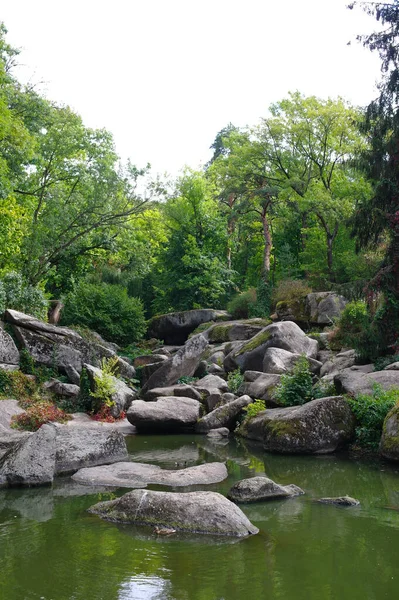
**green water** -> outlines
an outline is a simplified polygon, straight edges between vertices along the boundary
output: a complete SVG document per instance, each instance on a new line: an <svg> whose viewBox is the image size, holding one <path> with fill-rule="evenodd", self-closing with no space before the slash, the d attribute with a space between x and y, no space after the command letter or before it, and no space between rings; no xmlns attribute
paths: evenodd
<svg viewBox="0 0 399 600"><path fill-rule="evenodd" d="M312 457L267 456L260 448L230 441L227 445L214 444L199 436L137 437L128 440L131 457L142 462L152 462L168 468L177 468L207 461L227 460L229 480L208 488L226 493L235 480L263 472L281 484L295 483L306 491L306 495L298 498L242 506L245 513L260 530L258 535L239 541L182 536L158 537L150 529L121 526L105 522L85 511L90 505L111 495L98 490L87 496L87 490L64 478L51 489L0 491L0 598L6 600L38 599L45 600L275 600L396 600L399 596L399 469L377 461L350 461L344 456ZM349 494L361 501L361 508L343 508L316 504L311 500L318 496Z"/></svg>

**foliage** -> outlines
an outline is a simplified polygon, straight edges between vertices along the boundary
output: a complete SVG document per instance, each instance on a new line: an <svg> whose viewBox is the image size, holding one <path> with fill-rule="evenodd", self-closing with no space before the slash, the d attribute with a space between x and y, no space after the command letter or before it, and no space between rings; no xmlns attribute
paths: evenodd
<svg viewBox="0 0 399 600"><path fill-rule="evenodd" d="M314 393L312 383L312 377L306 356L302 355L298 360L294 366L292 373L282 375L279 385L275 389L273 393L273 399L281 405L286 406L301 405L313 399Z"/></svg>
<svg viewBox="0 0 399 600"><path fill-rule="evenodd" d="M143 335L146 328L142 302L138 299L129 297L125 288L117 285L105 284L92 284L80 281L65 298L65 306L61 322L66 325L81 325L94 330L104 336L104 338L124 345L139 340Z"/></svg>
<svg viewBox="0 0 399 600"><path fill-rule="evenodd" d="M392 355L382 356L376 359L374 365L374 371L380 371L384 369L388 366L394 363L399 362L399 354L396 354Z"/></svg>
<svg viewBox="0 0 399 600"><path fill-rule="evenodd" d="M399 400L399 389L384 390L380 385L374 384L372 393L370 395L366 394L357 394L354 398L348 397L347 400L357 420L356 435L356 443L361 446L377 449L380 441L384 421L387 414L391 409Z"/></svg>
<svg viewBox="0 0 399 600"><path fill-rule="evenodd" d="M114 378L116 375L118 368L118 356L114 356L109 358L103 358L101 362L101 374L95 375L94 378L94 391L90 391L90 396L95 399L92 408L95 413L100 412L103 406L111 407L115 404L111 397L115 393L116 389Z"/></svg>
<svg viewBox="0 0 399 600"><path fill-rule="evenodd" d="M198 381L198 377L187 376L183 376L179 378L177 382L179 384L187 384L189 385L197 381Z"/></svg>
<svg viewBox="0 0 399 600"><path fill-rule="evenodd" d="M258 415L258 413L263 411L266 410L266 406L265 401L260 399L256 399L253 403L251 403L242 409L246 412L246 416L245 421L247 421L252 418Z"/></svg>
<svg viewBox="0 0 399 600"><path fill-rule="evenodd" d="M231 314L234 319L244 319L248 318L250 313L251 307L255 305L257 296L256 289L252 288L238 294L231 299L227 306L227 311Z"/></svg>
<svg viewBox="0 0 399 600"><path fill-rule="evenodd" d="M256 291L256 302L252 305L249 306L249 316L252 318L258 317L260 318L269 317L271 312L271 305L272 287L271 283L263 278L262 277L259 281Z"/></svg>
<svg viewBox="0 0 399 600"><path fill-rule="evenodd" d="M48 301L43 291L37 287L28 284L20 273L13 272L9 272L2 277L0 281L0 314L7 308L20 311L36 317L47 322Z"/></svg>
<svg viewBox="0 0 399 600"><path fill-rule="evenodd" d="M111 415L111 406L107 405L108 404L103 404L99 410L99 411L92 415L92 420L97 421L111 423L118 422L116 421L122 420L126 417L126 413L122 410L118 418L116 418Z"/></svg>
<svg viewBox="0 0 399 600"><path fill-rule="evenodd" d="M334 383L330 382L318 381L313 387L313 394L312 392L313 399L330 397L332 396L336 396L337 394Z"/></svg>
<svg viewBox="0 0 399 600"><path fill-rule="evenodd" d="M290 303L299 301L303 299L308 294L312 292L312 290L309 286L307 282L303 280L288 279L284 279L279 281L275 288L273 289L272 298L274 306L281 301L285 301Z"/></svg>
<svg viewBox="0 0 399 600"><path fill-rule="evenodd" d="M0 368L0 397L11 397L19 400L31 397L37 391L37 385L35 380L29 377L20 371L7 371Z"/></svg>
<svg viewBox="0 0 399 600"><path fill-rule="evenodd" d="M228 381L228 387L230 392L236 394L244 381L244 377L240 370L241 369L236 369L228 374L227 383Z"/></svg>
<svg viewBox="0 0 399 600"><path fill-rule="evenodd" d="M69 415L49 401L41 401L27 408L26 412L18 415L14 415L11 420L11 428L20 429L28 431L36 431L45 423L55 422L64 423L71 419L70 415Z"/></svg>
<svg viewBox="0 0 399 600"><path fill-rule="evenodd" d="M335 346L354 348L361 359L375 359L379 354L381 349L378 336L372 326L372 322L367 304L361 300L348 303L345 307L336 323L336 327L330 336L329 341Z"/></svg>

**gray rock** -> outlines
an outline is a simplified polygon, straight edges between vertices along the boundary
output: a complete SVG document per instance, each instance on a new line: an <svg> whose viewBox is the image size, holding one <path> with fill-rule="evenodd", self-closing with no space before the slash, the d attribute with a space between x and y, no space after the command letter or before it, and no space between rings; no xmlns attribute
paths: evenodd
<svg viewBox="0 0 399 600"><path fill-rule="evenodd" d="M202 390L212 390L217 389L223 392L228 392L228 385L226 381L220 377L216 375L211 374L204 377L195 382L194 386Z"/></svg>
<svg viewBox="0 0 399 600"><path fill-rule="evenodd" d="M114 418L118 418L121 414L121 412L127 410L132 402L137 396L136 392L129 387L121 380L114 376L110 376L115 391L111 394L111 401L114 403L110 410L111 414ZM95 392L95 377L102 377L102 370L89 364L85 364L84 366L89 377L91 390Z"/></svg>
<svg viewBox="0 0 399 600"><path fill-rule="evenodd" d="M224 369L218 365L214 363L210 363L212 364L208 364L207 370L209 374L220 375L224 374Z"/></svg>
<svg viewBox="0 0 399 600"><path fill-rule="evenodd" d="M333 292L317 292L315 293L311 293L306 296L306 312L309 316L309 322L321 325L331 325L340 316L348 301L344 297Z"/></svg>
<svg viewBox="0 0 399 600"><path fill-rule="evenodd" d="M112 422L106 422L96 421L90 418L90 416L85 413L72 413L72 419L67 422L65 426L71 427L82 426L91 428L104 429L110 429L115 430L119 432L124 435L132 435L137 432L136 428L128 422L127 418Z"/></svg>
<svg viewBox="0 0 399 600"><path fill-rule="evenodd" d="M77 426L71 427L64 425L56 424L56 449L55 474L69 473L73 472L84 467L94 467L98 465L108 464L126 460L128 456L125 439L119 431L94 425L90 427L86 426Z"/></svg>
<svg viewBox="0 0 399 600"><path fill-rule="evenodd" d="M207 376L207 361L204 359L199 362L198 366L195 371L193 375L195 377L199 379L203 378L206 374Z"/></svg>
<svg viewBox="0 0 399 600"><path fill-rule="evenodd" d="M227 404L237 399L237 396L233 393L227 392L223 394L222 395L221 403L223 404Z"/></svg>
<svg viewBox="0 0 399 600"><path fill-rule="evenodd" d="M287 498L305 494L303 490L295 485L282 486L276 483L272 480L266 477L257 476L239 481L230 490L228 496L229 499L235 502L255 502L267 500L273 500L279 498Z"/></svg>
<svg viewBox="0 0 399 600"><path fill-rule="evenodd" d="M192 376L196 370L201 360L203 354L208 344L206 338L200 334L193 337L175 354L171 358L164 362L161 366L149 379L143 389L143 395L150 389L161 387L165 387L176 384L179 379L184 376Z"/></svg>
<svg viewBox="0 0 399 600"><path fill-rule="evenodd" d="M18 404L18 400L9 399L0 400L0 425L6 429L11 430L10 423L11 425L11 420L13 416L25 413L26 411L21 408Z"/></svg>
<svg viewBox="0 0 399 600"><path fill-rule="evenodd" d="M244 378L245 382L253 382L260 377L264 375L263 371L258 371L248 370L244 372Z"/></svg>
<svg viewBox="0 0 399 600"><path fill-rule="evenodd" d="M217 408L210 413L201 418L197 423L195 429L197 433L206 433L213 429L225 427L231 430L235 427L237 418L243 408L252 402L252 398L246 395L244 395L229 403Z"/></svg>
<svg viewBox="0 0 399 600"><path fill-rule="evenodd" d="M0 370L8 371L9 372L18 371L19 369L19 365L15 365L4 363L0 363Z"/></svg>
<svg viewBox="0 0 399 600"><path fill-rule="evenodd" d="M211 343L220 343L224 342L248 340L262 330L262 328L268 323L260 324L258 323L263 320L259 319L258 320L243 322L232 321L214 324L204 333L208 338Z"/></svg>
<svg viewBox="0 0 399 600"><path fill-rule="evenodd" d="M273 394L275 389L279 384L281 380L281 375L263 373L252 382L245 382L240 386L239 391L240 394L246 394L250 396L254 399L261 399L266 401L271 406L276 406L276 403L273 399Z"/></svg>
<svg viewBox="0 0 399 600"><path fill-rule="evenodd" d="M110 521L153 526L171 527L178 531L215 535L242 537L258 533L258 529L253 526L241 510L235 505L220 494L213 492L174 493L143 490L134 490L116 500L98 503L89 509L90 512Z"/></svg>
<svg viewBox="0 0 399 600"><path fill-rule="evenodd" d="M397 405L392 408L387 415L384 421L383 430L380 443L380 452L383 457L393 461L399 461L399 406Z"/></svg>
<svg viewBox="0 0 399 600"><path fill-rule="evenodd" d="M32 433L23 431L8 430L0 425L0 457L4 455L8 450L14 447L20 443L24 439L32 435Z"/></svg>
<svg viewBox="0 0 399 600"><path fill-rule="evenodd" d="M0 363L11 365L19 365L19 352L13 340L9 334L0 327Z"/></svg>
<svg viewBox="0 0 399 600"><path fill-rule="evenodd" d="M355 350L350 350L350 351L337 354L337 355L332 357L322 365L320 372L320 376L322 377L326 375L335 375L347 368L354 366L357 359Z"/></svg>
<svg viewBox="0 0 399 600"><path fill-rule="evenodd" d="M207 390L208 394L205 398L204 401L205 407L206 405L207 412L209 412L213 411L216 407L218 405L222 403L222 393L217 389L213 390Z"/></svg>
<svg viewBox="0 0 399 600"><path fill-rule="evenodd" d="M271 452L286 454L324 454L333 452L350 441L354 433L355 420L348 403L343 397L329 397L311 401L303 405L285 408L268 409L259 413L240 428L240 434L245 437L263 442L264 449Z"/></svg>
<svg viewBox="0 0 399 600"><path fill-rule="evenodd" d="M80 387L77 385L65 383L60 381L56 379L53 379L45 383L44 386L48 391L50 391L55 394L60 396L73 398L77 398L80 392Z"/></svg>
<svg viewBox="0 0 399 600"><path fill-rule="evenodd" d="M338 392L339 393L348 394L372 394L374 384L379 384L385 391L393 388L399 388L399 372L397 371L389 370L379 371L367 374L349 369L346 369L334 377L334 383Z"/></svg>
<svg viewBox="0 0 399 600"><path fill-rule="evenodd" d="M223 365L224 357L224 351L220 350L215 352L208 358L208 363L213 363L217 365L221 370L221 365Z"/></svg>
<svg viewBox="0 0 399 600"><path fill-rule="evenodd" d="M221 482L228 477L228 473L224 463L213 462L176 470L167 470L155 465L135 462L120 462L115 465L102 466L82 469L72 476L73 481L93 485L101 485L136 488L143 488L149 484L176 487L182 487L194 485L207 485Z"/></svg>
<svg viewBox="0 0 399 600"><path fill-rule="evenodd" d="M294 353L278 348L268 348L264 354L263 363L263 372L270 374L283 374L289 372L291 372L295 365L301 357L301 354ZM318 373L323 364L317 360L310 358L308 358L309 367L312 373Z"/></svg>
<svg viewBox="0 0 399 600"><path fill-rule="evenodd" d="M35 486L49 484L53 481L55 466L56 444L56 428L52 425L42 425L39 430L32 435L21 440L21 442L10 449L0 460L0 487L13 486Z"/></svg>
<svg viewBox="0 0 399 600"><path fill-rule="evenodd" d="M226 318L229 314L225 311L221 311L210 309L196 309L193 310L171 313L153 317L149 322L147 336L164 340L165 344L184 344L190 334L201 324Z"/></svg>
<svg viewBox="0 0 399 600"><path fill-rule="evenodd" d="M399 362L394 362L385 367L384 370L391 370L398 371L399 369Z"/></svg>
<svg viewBox="0 0 399 600"><path fill-rule="evenodd" d="M156 401L160 397L176 396L181 397L181 396L191 398L196 400L201 401L201 396L200 392L190 385L186 384L177 384L173 386L158 388L154 388L147 391L144 395L144 399L147 401Z"/></svg>
<svg viewBox="0 0 399 600"><path fill-rule="evenodd" d="M162 354L151 354L147 355L142 355L135 358L133 362L133 365L135 368L139 367L143 367L147 365L153 365L151 364L161 363L168 359L171 355L167 356Z"/></svg>
<svg viewBox="0 0 399 600"><path fill-rule="evenodd" d="M222 437L223 438L228 437L230 433L229 429L225 427L223 427L219 428L213 429L208 432L207 437L212 438L218 438Z"/></svg>
<svg viewBox="0 0 399 600"><path fill-rule="evenodd" d="M360 501L356 499L352 498L348 496L343 496L341 497L330 497L322 498L317 500L318 503L334 505L341 506L349 507L354 506L358 506L360 505Z"/></svg>
<svg viewBox="0 0 399 600"><path fill-rule="evenodd" d="M127 418L131 424L137 427L138 431L157 432L175 432L189 430L193 429L200 415L200 403L192 398L178 397L173 396L169 397L160 397L154 402L147 402L140 400L133 401L130 408L127 413Z"/></svg>
<svg viewBox="0 0 399 600"><path fill-rule="evenodd" d="M233 351L225 358L224 364L225 370L232 370L232 364L244 371L250 370L263 371L263 361L265 353L268 348L280 348L287 351L298 354L304 354L309 358L316 358L318 350L318 345L317 341L310 338L293 322L289 321L285 321L272 324L266 327L249 341L244 343L240 348Z"/></svg>
<svg viewBox="0 0 399 600"><path fill-rule="evenodd" d="M72 384L80 386L80 375L78 371L74 368L73 367L69 365L65 367L65 372L68 378Z"/></svg>

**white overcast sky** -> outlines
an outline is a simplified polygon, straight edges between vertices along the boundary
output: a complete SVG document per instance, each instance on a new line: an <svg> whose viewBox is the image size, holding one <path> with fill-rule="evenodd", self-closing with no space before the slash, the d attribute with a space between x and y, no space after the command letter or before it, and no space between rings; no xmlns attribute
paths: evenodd
<svg viewBox="0 0 399 600"><path fill-rule="evenodd" d="M356 34L369 32L375 28L375 21L358 10L348 11L346 0L139 0L1 0L0 17L9 31L8 42L22 49L19 78L42 82L41 89L49 99L69 105L82 116L87 127L107 127L114 135L117 151L124 158L130 157L139 167L151 162L155 171L176 174L185 163L195 168L210 158L209 148L217 132L230 122L238 126L253 125L266 113L269 104L285 97L290 90L323 98L341 96L358 105L366 105L376 94L375 84L379 77L379 59L355 41Z"/></svg>

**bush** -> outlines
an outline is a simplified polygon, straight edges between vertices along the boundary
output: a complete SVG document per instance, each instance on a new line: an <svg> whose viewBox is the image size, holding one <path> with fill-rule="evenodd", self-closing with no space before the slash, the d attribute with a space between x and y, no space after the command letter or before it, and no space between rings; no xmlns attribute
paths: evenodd
<svg viewBox="0 0 399 600"><path fill-rule="evenodd" d="M285 279L278 282L277 286L273 289L272 296L273 305L275 306L278 302L284 301L289 302L296 302L301 300L308 294L312 292L312 290L306 282L302 280L289 279Z"/></svg>
<svg viewBox="0 0 399 600"><path fill-rule="evenodd" d="M118 357L115 356L108 359L103 358L101 364L101 374L94 376L94 391L90 391L90 395L94 398L93 410L96 414L106 407L110 408L115 404L111 397L115 393L116 389L114 378L116 375L118 367Z"/></svg>
<svg viewBox="0 0 399 600"><path fill-rule="evenodd" d="M52 403L47 401L41 401L27 408L26 413L13 416L11 420L11 427L17 429L22 429L28 431L37 431L43 424L51 422L57 422L64 423L72 418Z"/></svg>
<svg viewBox="0 0 399 600"><path fill-rule="evenodd" d="M231 314L234 319L245 319L249 317L250 313L250 308L256 304L257 296L255 288L251 288L233 297L231 301L227 304L227 311Z"/></svg>
<svg viewBox="0 0 399 600"><path fill-rule="evenodd" d="M20 371L7 371L0 369L0 397L10 397L19 400L25 399L31 397L37 390L37 385L35 381Z"/></svg>
<svg viewBox="0 0 399 600"><path fill-rule="evenodd" d="M251 419L256 416L260 412L266 410L265 400L257 399L252 403L250 404L243 408L243 411L247 412L246 413L246 417L245 421Z"/></svg>
<svg viewBox="0 0 399 600"><path fill-rule="evenodd" d="M94 284L81 281L75 287L65 298L65 306L61 322L66 325L80 325L96 331L106 339L124 345L137 341L144 335L146 327L142 302L137 298L129 297L125 288L117 285L105 284Z"/></svg>
<svg viewBox="0 0 399 600"><path fill-rule="evenodd" d="M232 393L236 394L244 381L244 377L239 368L237 370L230 372L227 379L229 390Z"/></svg>
<svg viewBox="0 0 399 600"><path fill-rule="evenodd" d="M0 281L0 314L8 308L23 312L42 320L47 320L48 301L43 291L36 287L29 285L23 278L21 274L14 272L10 272L2 277Z"/></svg>
<svg viewBox="0 0 399 600"><path fill-rule="evenodd" d="M256 293L256 301L254 304L250 304L248 309L249 317L261 317L259 318L269 317L271 311L271 307L272 287L270 282L265 282L262 278L257 286Z"/></svg>
<svg viewBox="0 0 399 600"><path fill-rule="evenodd" d="M331 348L334 349L345 347L354 348L361 359L375 359L379 352L379 342L373 331L371 318L368 309L367 305L364 301L358 300L347 304L336 324L336 327L330 335L329 340Z"/></svg>
<svg viewBox="0 0 399 600"><path fill-rule="evenodd" d="M312 383L312 377L307 359L304 355L300 357L295 365L291 374L282 375L280 383L275 389L273 393L273 399L281 405L288 406L301 405L315 398Z"/></svg>
<svg viewBox="0 0 399 600"><path fill-rule="evenodd" d="M347 400L357 420L357 426L355 432L357 445L367 448L377 449L380 441L384 421L387 414L399 400L399 389L392 389L385 391L380 385L375 384L371 395L365 394L358 394L354 398L348 397Z"/></svg>

